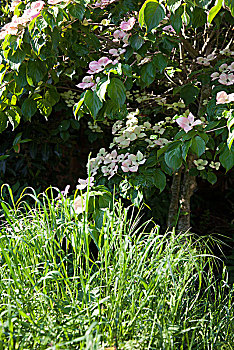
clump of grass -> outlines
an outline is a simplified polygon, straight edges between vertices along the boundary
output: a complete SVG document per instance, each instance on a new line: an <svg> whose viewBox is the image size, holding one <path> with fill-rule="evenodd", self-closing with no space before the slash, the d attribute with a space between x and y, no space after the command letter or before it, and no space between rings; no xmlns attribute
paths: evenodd
<svg viewBox="0 0 234 350"><path fill-rule="evenodd" d="M213 273L214 265L220 263L212 255L204 240L195 238L191 233L176 234L174 231L160 234L158 226L148 232L146 223L140 226L131 214L131 208L125 209L119 201L114 203L114 210L105 209L102 225L94 238L86 213L80 221L73 211L69 201L62 197L59 207L52 197L45 194L38 196L31 194L35 204L30 206L22 199L16 203L12 201L11 205L1 200L0 261L0 349L85 349L100 350L109 349L213 349L233 349L233 290L227 281L227 274L224 266L221 279L217 281ZM98 254L94 257L89 247L92 236L96 243Z"/></svg>

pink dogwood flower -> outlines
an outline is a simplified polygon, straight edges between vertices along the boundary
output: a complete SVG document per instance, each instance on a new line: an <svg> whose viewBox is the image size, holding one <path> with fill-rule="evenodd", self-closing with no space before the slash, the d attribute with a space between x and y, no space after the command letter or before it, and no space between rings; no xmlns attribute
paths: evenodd
<svg viewBox="0 0 234 350"><path fill-rule="evenodd" d="M128 31L132 29L136 21L137 20L133 17L131 17L127 22L123 21L122 21L120 25L120 29L124 31Z"/></svg>
<svg viewBox="0 0 234 350"><path fill-rule="evenodd" d="M43 1L35 1L37 2L33 2L31 5L31 9L34 10L38 11L39 12L42 10L45 5L45 2Z"/></svg>
<svg viewBox="0 0 234 350"><path fill-rule="evenodd" d="M217 72L213 72L215 73L212 73L210 77L211 77L212 81L218 79L220 74Z"/></svg>
<svg viewBox="0 0 234 350"><path fill-rule="evenodd" d="M110 4L116 0L102 0L100 1L95 3L94 6L96 7L100 7L102 9L109 5Z"/></svg>
<svg viewBox="0 0 234 350"><path fill-rule="evenodd" d="M71 1L69 0L48 0L48 4L51 5L56 5L62 2L63 3L67 3Z"/></svg>
<svg viewBox="0 0 234 350"><path fill-rule="evenodd" d="M218 104L222 104L229 103L234 101L234 93L228 95L225 91L221 91L217 93L216 99L216 103Z"/></svg>
<svg viewBox="0 0 234 350"><path fill-rule="evenodd" d="M201 124L202 124L202 121L198 119L199 120L194 121L194 115L191 113L189 113L188 117L180 117L176 119L177 124L187 133L188 131L192 130L194 126Z"/></svg>
<svg viewBox="0 0 234 350"><path fill-rule="evenodd" d="M78 184L76 187L77 189L82 190L89 186L90 187L92 187L94 184L94 177L90 177L90 180L88 177L86 180L82 179L78 179L79 186Z"/></svg>
<svg viewBox="0 0 234 350"><path fill-rule="evenodd" d="M209 60L206 58L202 57L198 57L197 59L197 63L205 66L209 66L210 64Z"/></svg>
<svg viewBox="0 0 234 350"><path fill-rule="evenodd" d="M116 40L119 39L123 39L125 37L126 33L124 31L120 30L116 30L113 34L113 35Z"/></svg>
<svg viewBox="0 0 234 350"><path fill-rule="evenodd" d="M3 35L3 37L4 39L7 34L13 35L17 35L18 31L18 24L12 22L8 23L3 27L1 32L5 33Z"/></svg>
<svg viewBox="0 0 234 350"><path fill-rule="evenodd" d="M127 50L123 49L119 48L120 49L110 49L109 52L111 55L117 57L125 52Z"/></svg>
<svg viewBox="0 0 234 350"><path fill-rule="evenodd" d="M103 57L98 60L99 61L94 61L90 62L89 67L88 73L91 74L99 73L99 72L103 71L106 66L111 63L113 63L112 60L111 60L106 57Z"/></svg>
<svg viewBox="0 0 234 350"><path fill-rule="evenodd" d="M93 82L93 77L92 75L90 76L86 76L82 79L82 83L80 83L77 85L76 86L83 89L89 88L94 86L95 84L94 80Z"/></svg>
<svg viewBox="0 0 234 350"><path fill-rule="evenodd" d="M1 31L0 34L0 40L6 39L5 38L8 33L5 31Z"/></svg>
<svg viewBox="0 0 234 350"><path fill-rule="evenodd" d="M15 8L23 1L20 0L16 0L12 1L10 9L11 12L14 12Z"/></svg>
<svg viewBox="0 0 234 350"><path fill-rule="evenodd" d="M233 73L229 74L223 73L220 75L218 82L219 80L219 83L223 85L228 85L226 86L234 84L234 75Z"/></svg>
<svg viewBox="0 0 234 350"><path fill-rule="evenodd" d="M54 199L56 200L60 199L62 194L63 197L66 197L69 191L70 187L70 185L67 185L63 191L62 190L60 195L60 192L57 197Z"/></svg>
<svg viewBox="0 0 234 350"><path fill-rule="evenodd" d="M163 26L162 30L170 33L175 33L175 29L171 26L173 25L168 25L164 27Z"/></svg>
<svg viewBox="0 0 234 350"><path fill-rule="evenodd" d="M86 207L86 198L79 196L74 200L73 206L75 213L78 215L84 212Z"/></svg>

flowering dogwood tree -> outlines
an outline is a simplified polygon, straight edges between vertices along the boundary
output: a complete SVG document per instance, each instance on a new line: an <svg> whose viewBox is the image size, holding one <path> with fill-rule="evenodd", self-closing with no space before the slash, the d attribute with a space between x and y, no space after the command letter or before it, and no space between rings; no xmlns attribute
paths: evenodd
<svg viewBox="0 0 234 350"><path fill-rule="evenodd" d="M4 23L0 31L0 133L10 126L14 129L22 122L29 121L38 113L51 118L53 108L65 94L63 89L79 91L79 101L69 103L76 119L93 118L93 131L99 132L105 123L111 124L113 140L108 149L103 149L89 162L93 182L105 184L111 181L120 188L126 187L129 197L135 202L139 194L150 188L157 188L160 192L164 190L167 178L172 178L168 225L173 226L180 206L179 230L187 230L190 225L190 198L196 186L196 177L200 176L213 184L217 179L216 172L222 166L227 172L233 167L234 161L233 141L234 137L233 96L234 72L232 33L234 6L232 0L198 0L194 1L186 0L150 0L139 2L132 0L101 0L96 2L77 0L20 1L16 0L4 9L8 23ZM82 188L87 184L87 180L79 181Z"/></svg>

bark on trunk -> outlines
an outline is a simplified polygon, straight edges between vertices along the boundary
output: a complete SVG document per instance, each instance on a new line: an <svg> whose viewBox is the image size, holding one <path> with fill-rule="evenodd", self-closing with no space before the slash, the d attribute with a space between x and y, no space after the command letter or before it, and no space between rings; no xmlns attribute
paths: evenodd
<svg viewBox="0 0 234 350"><path fill-rule="evenodd" d="M173 227L175 227L178 216L179 206L180 186L181 182L181 178L182 168L180 168L173 176L173 178L171 188L171 198L168 215L168 220L167 224L170 229Z"/></svg>
<svg viewBox="0 0 234 350"><path fill-rule="evenodd" d="M185 169L183 180L181 185L180 214L178 222L178 229L180 232L184 232L190 229L190 200L193 193L196 187L196 177L189 174L189 170L192 168L193 164L194 157L195 156L192 155L188 156L188 167L189 168Z"/></svg>

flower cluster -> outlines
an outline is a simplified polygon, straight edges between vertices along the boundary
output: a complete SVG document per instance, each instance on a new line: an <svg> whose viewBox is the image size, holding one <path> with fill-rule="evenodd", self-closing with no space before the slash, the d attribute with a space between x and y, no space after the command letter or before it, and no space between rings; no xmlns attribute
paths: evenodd
<svg viewBox="0 0 234 350"><path fill-rule="evenodd" d="M220 51L220 54L228 56L233 56L234 55L234 51L231 51L229 47L226 47L226 48Z"/></svg>
<svg viewBox="0 0 234 350"><path fill-rule="evenodd" d="M199 159L198 160L194 160L194 163L197 169L198 170L200 171L205 169L205 167L208 163L208 162L207 160Z"/></svg>
<svg viewBox="0 0 234 350"><path fill-rule="evenodd" d="M169 141L165 138L159 137L164 134L166 124L170 124L175 122L170 117L166 117L164 121L161 121L152 126L150 122L146 121L142 124L139 125L137 115L139 114L139 110L134 111L136 112L132 112L127 116L127 120L124 126L122 121L118 121L113 125L112 130L112 134L116 135L113 140L113 141L110 145L110 149L116 146L120 149L123 149L129 147L131 142L140 139L144 140L148 144L147 148L152 148L156 146L162 147L171 141Z"/></svg>
<svg viewBox="0 0 234 350"><path fill-rule="evenodd" d="M91 75L90 76L86 76L81 80L83 81L76 86L83 89L90 88L90 86L93 90L96 88L96 84L100 81L100 78L98 76L95 82L95 79L94 81L93 74L95 74L103 71L107 65L111 64L114 65L118 63L118 61L117 59L113 61L106 57L102 57L97 61L91 61L89 64L89 70L86 72Z"/></svg>
<svg viewBox="0 0 234 350"><path fill-rule="evenodd" d="M98 7L102 9L103 9L107 6L117 0L102 0L97 2L94 4L94 7Z"/></svg>
<svg viewBox="0 0 234 350"><path fill-rule="evenodd" d="M100 77L97 77L95 82L95 79L94 81L93 75L89 76L85 76L82 80L82 82L77 85L76 86L83 89L92 88L90 89L95 90L98 82L100 81Z"/></svg>
<svg viewBox="0 0 234 350"><path fill-rule="evenodd" d="M211 162L209 165L210 167L216 170L219 170L220 164L220 162L216 162L212 161Z"/></svg>
<svg viewBox="0 0 234 350"><path fill-rule="evenodd" d="M166 106L167 109L172 109L176 111L179 111L179 108L185 108L185 106L184 102L180 101L176 102L173 102L175 103L169 104L165 103L164 106Z"/></svg>
<svg viewBox="0 0 234 350"><path fill-rule="evenodd" d="M94 177L91 177L84 180L85 179L78 179L79 186L78 184L76 187L76 189L81 190L82 190L88 187L88 186L91 187L94 185Z"/></svg>
<svg viewBox="0 0 234 350"><path fill-rule="evenodd" d="M125 52L126 52L126 49L122 49L120 48L118 49L110 49L109 52L112 56L118 57Z"/></svg>
<svg viewBox="0 0 234 350"><path fill-rule="evenodd" d="M201 65L208 66L210 66L211 61L213 61L216 57L214 53L212 54L210 54L206 57L197 57L196 62Z"/></svg>
<svg viewBox="0 0 234 350"><path fill-rule="evenodd" d="M227 103L234 102L234 93L228 94L224 91L221 91L217 93L216 98L216 104L223 104Z"/></svg>
<svg viewBox="0 0 234 350"><path fill-rule="evenodd" d="M14 12L16 8L22 1L20 0L15 0L13 1L12 2L10 7L10 11L13 12Z"/></svg>
<svg viewBox="0 0 234 350"><path fill-rule="evenodd" d="M131 17L127 22L123 21L122 21L120 25L120 29L124 31L128 31L132 29L136 21L137 20L133 17Z"/></svg>
<svg viewBox="0 0 234 350"><path fill-rule="evenodd" d="M171 34L175 34L176 32L172 25L166 25L168 26L164 26L162 29L163 31Z"/></svg>
<svg viewBox="0 0 234 350"><path fill-rule="evenodd" d="M39 16L41 11L45 5L45 1L36 1L32 3L31 4L30 8L26 9L21 17L13 16L12 20L11 22L6 24L1 28L0 35L0 40L5 39L6 35L10 34L11 35L16 35L20 33L24 27L28 25L33 19ZM12 10L16 9L15 8L19 3L18 1L12 3L11 11Z"/></svg>
<svg viewBox="0 0 234 350"><path fill-rule="evenodd" d="M61 3L62 3L66 4L70 2L72 0L48 0L48 4L51 5L57 5Z"/></svg>
<svg viewBox="0 0 234 350"><path fill-rule="evenodd" d="M131 17L127 22L123 21L122 21L120 25L120 29L115 30L113 34L114 39L113 42L122 40L124 43L123 47L127 46L128 45L128 41L130 34L126 33L128 31L132 29L136 21L135 17Z"/></svg>
<svg viewBox="0 0 234 350"><path fill-rule="evenodd" d="M219 72L215 72L211 74L211 77L212 81L218 79L218 82L223 85L230 85L234 84L234 62L233 62L229 65L225 63L219 66Z"/></svg>
<svg viewBox="0 0 234 350"><path fill-rule="evenodd" d="M75 103L75 99L79 99L80 96L76 93L70 90L68 91L67 91L63 93L61 93L61 97L65 100L65 104L66 103L68 107L73 107L73 106L76 102Z"/></svg>
<svg viewBox="0 0 234 350"><path fill-rule="evenodd" d="M151 139L145 139L145 140L148 144L148 148L154 148L156 146L160 146L160 148L161 148L170 142L168 139L159 137L159 138L152 137L155 135L153 135L149 138Z"/></svg>
<svg viewBox="0 0 234 350"><path fill-rule="evenodd" d="M194 119L195 119L194 115L191 112L187 115L189 116L185 115L176 119L177 124L187 133L188 131L192 130L194 126L202 124L202 121L198 119L198 120L195 121Z"/></svg>
<svg viewBox="0 0 234 350"><path fill-rule="evenodd" d="M151 124L146 122L146 124L140 125L138 125L138 119L135 115L139 114L139 110L135 112L130 113L127 117L126 125L123 128L122 124L118 121L114 124L112 130L112 134L116 135L118 135L114 137L113 142L110 146L110 148L112 148L116 145L120 148L124 148L129 147L130 143L135 140L139 138L142 138L147 135L144 132L150 124L151 128Z"/></svg>
<svg viewBox="0 0 234 350"><path fill-rule="evenodd" d="M207 160L199 159L198 160L194 160L194 163L197 169L197 170L201 171L205 169L205 168L208 164L208 161ZM220 166L220 162L216 162L212 161L211 162L208 166L216 170L219 170Z"/></svg>
<svg viewBox="0 0 234 350"><path fill-rule="evenodd" d="M117 173L120 168L124 173L131 172L137 172L140 165L145 163L146 159L142 153L139 150L136 155L128 153L122 154L118 154L116 150L114 150L110 153L106 152L104 148L99 150L96 158L91 158L89 164L92 177L97 174L98 169L101 169L103 176L108 176L108 180Z"/></svg>
<svg viewBox="0 0 234 350"><path fill-rule="evenodd" d="M93 132L99 133L103 133L103 131L100 126L96 124L92 124L91 122L88 122L88 128Z"/></svg>

